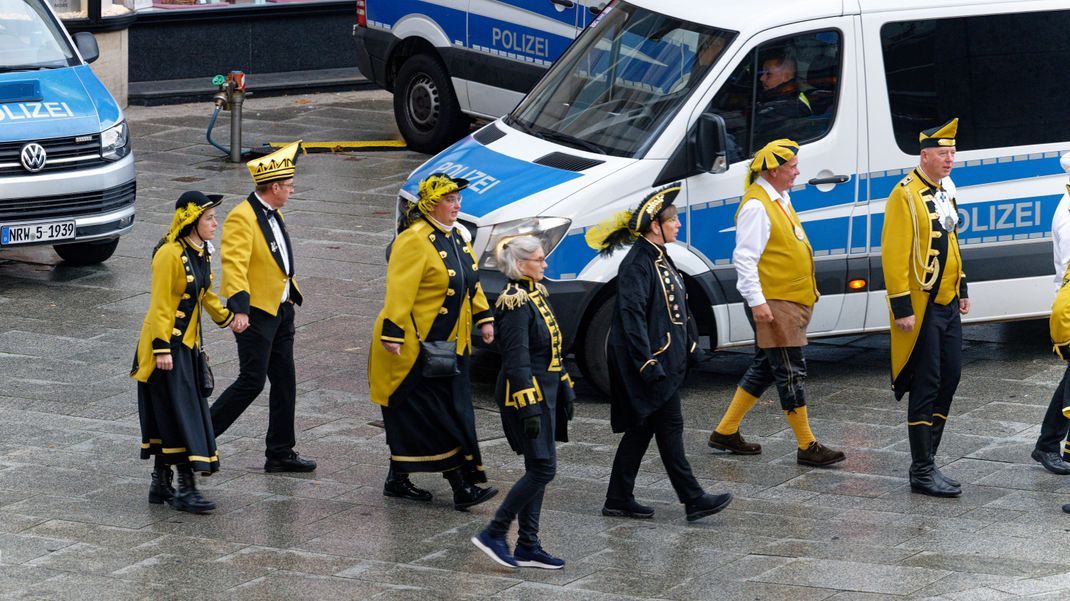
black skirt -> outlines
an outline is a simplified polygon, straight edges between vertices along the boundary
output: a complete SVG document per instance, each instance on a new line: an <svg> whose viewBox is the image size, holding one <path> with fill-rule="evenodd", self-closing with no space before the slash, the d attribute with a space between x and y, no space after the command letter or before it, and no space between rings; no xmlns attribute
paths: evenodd
<svg viewBox="0 0 1070 601"><path fill-rule="evenodd" d="M426 472L444 472L459 468L464 470L470 481L480 483L487 482L479 450L469 383L469 355L458 356L459 375L448 378L422 378L419 361L390 398L389 406L382 407L387 443L391 452L391 468L397 472L405 473Z"/></svg>
<svg viewBox="0 0 1070 601"><path fill-rule="evenodd" d="M154 370L147 383L138 382L138 403L142 435L141 450L142 460L159 454L169 464L191 463L193 470L207 476L219 470L219 459L207 400L201 396L199 381L199 354L194 350L178 344L171 347L173 366L172 371Z"/></svg>

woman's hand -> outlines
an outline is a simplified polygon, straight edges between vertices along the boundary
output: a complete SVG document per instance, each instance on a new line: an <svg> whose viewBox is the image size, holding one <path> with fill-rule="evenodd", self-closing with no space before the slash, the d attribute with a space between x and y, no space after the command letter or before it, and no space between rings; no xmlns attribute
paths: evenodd
<svg viewBox="0 0 1070 601"><path fill-rule="evenodd" d="M484 323L480 328L482 339L484 343L488 345L492 343L494 339L494 328L492 323Z"/></svg>
<svg viewBox="0 0 1070 601"><path fill-rule="evenodd" d="M172 355L169 353L155 354L156 368L165 371L171 371L173 368L173 362Z"/></svg>
<svg viewBox="0 0 1070 601"><path fill-rule="evenodd" d="M401 351L401 343L391 342L382 341L381 343L385 350L389 353L400 357Z"/></svg>

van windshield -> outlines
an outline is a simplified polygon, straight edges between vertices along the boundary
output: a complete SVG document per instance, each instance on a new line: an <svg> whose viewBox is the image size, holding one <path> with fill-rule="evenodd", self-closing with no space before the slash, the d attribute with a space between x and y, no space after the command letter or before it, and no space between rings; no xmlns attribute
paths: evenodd
<svg viewBox="0 0 1070 601"><path fill-rule="evenodd" d="M626 157L640 156L702 80L735 36L734 32L684 21L618 1L605 10L556 63L534 89L506 119L506 123L530 134L569 146L598 153Z"/></svg>
<svg viewBox="0 0 1070 601"><path fill-rule="evenodd" d="M78 61L74 52L59 26L43 4L43 0L0 0L0 72L21 71L64 67L76 65Z"/></svg>

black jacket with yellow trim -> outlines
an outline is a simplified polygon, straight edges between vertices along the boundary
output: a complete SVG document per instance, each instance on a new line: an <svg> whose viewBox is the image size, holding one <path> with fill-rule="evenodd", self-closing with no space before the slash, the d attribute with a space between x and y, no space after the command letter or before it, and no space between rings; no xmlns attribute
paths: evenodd
<svg viewBox="0 0 1070 601"><path fill-rule="evenodd" d="M493 315L478 279L478 268L474 252L457 227L447 231L425 219L419 219L396 237L388 260L384 304L373 327L373 340L369 354L369 382L372 402L387 406L392 395L417 362L420 340L457 340L457 354L467 353L470 345L473 327L493 322ZM401 343L401 356L390 354L382 346L382 342Z"/></svg>
<svg viewBox="0 0 1070 601"><path fill-rule="evenodd" d="M290 286L290 299L299 306L303 298L294 275L293 246L284 223L281 210L276 212L278 224L283 235L288 253L289 273L284 271L280 245L274 243L274 236L261 202L254 193L229 212L224 222L221 240L222 279L220 294L227 298L227 306L236 313L249 313L251 306L275 316L281 302L284 287Z"/></svg>
<svg viewBox="0 0 1070 601"><path fill-rule="evenodd" d="M219 297L211 288L212 278L210 256L202 250L198 250L184 240L164 244L156 252L152 261L152 278L149 308L144 319L130 377L146 383L155 369L155 355L170 353L173 344L180 343L189 348L196 348L200 338L199 312L203 306L217 325L227 327L233 319L233 313L224 307ZM208 276L199 282L196 276L198 270ZM199 261L203 264L197 268L191 265L191 261Z"/></svg>
<svg viewBox="0 0 1070 601"><path fill-rule="evenodd" d="M691 362L698 356L697 331L686 301L686 291L682 277L664 248L640 236L623 260L618 271L616 305L608 342L608 354L611 390L611 425L614 432L622 432L636 425L664 404L684 382Z"/></svg>
<svg viewBox="0 0 1070 601"><path fill-rule="evenodd" d="M564 407L575 398L571 379L564 365L562 344L563 336L547 297L546 288L528 278L517 281L510 281L496 301L494 316L497 342L501 355L502 365L497 379L496 396L501 412L503 428L513 450L517 452L534 452L536 457L547 457L554 441L567 442L567 415ZM542 416L540 434L535 440L524 437L522 420L531 416Z"/></svg>

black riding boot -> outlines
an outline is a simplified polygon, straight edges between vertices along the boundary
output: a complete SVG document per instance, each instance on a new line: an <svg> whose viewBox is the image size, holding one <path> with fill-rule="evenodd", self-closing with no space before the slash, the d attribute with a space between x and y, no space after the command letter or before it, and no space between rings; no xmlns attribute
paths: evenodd
<svg viewBox="0 0 1070 601"><path fill-rule="evenodd" d="M178 510L198 514L202 514L215 509L216 505L203 497L196 487L193 471L189 463L177 464L178 478L178 489L171 502L172 507Z"/></svg>
<svg viewBox="0 0 1070 601"><path fill-rule="evenodd" d="M495 496L498 492L495 487L482 488L468 481L463 472L463 468L451 470L443 473L443 477L449 481L453 491L455 509L463 510L484 502Z"/></svg>
<svg viewBox="0 0 1070 601"><path fill-rule="evenodd" d="M937 477L942 479L949 485L954 488L960 488L961 484L960 482L947 476L936 466L935 459L936 454L941 441L946 422L947 421L934 418L934 424L932 427L932 454L934 462L934 471Z"/></svg>
<svg viewBox="0 0 1070 601"><path fill-rule="evenodd" d="M162 504L166 502L170 502L175 494L175 490L172 485L173 477L173 473L171 467L164 462L161 456L156 455L154 469L151 475L151 480L148 497L149 503L154 504Z"/></svg>
<svg viewBox="0 0 1070 601"><path fill-rule="evenodd" d="M383 489L384 496L427 502L432 501L432 493L426 490L417 487L410 481L408 473L398 472L391 467L389 470Z"/></svg>
<svg viewBox="0 0 1070 601"><path fill-rule="evenodd" d="M926 424L908 425L909 439L912 461L909 471L909 480L912 491L936 497L955 497L961 495L961 489L950 485L936 475L932 451L932 427Z"/></svg>

